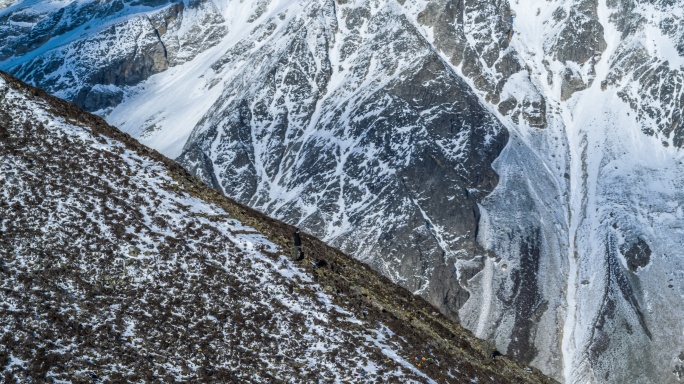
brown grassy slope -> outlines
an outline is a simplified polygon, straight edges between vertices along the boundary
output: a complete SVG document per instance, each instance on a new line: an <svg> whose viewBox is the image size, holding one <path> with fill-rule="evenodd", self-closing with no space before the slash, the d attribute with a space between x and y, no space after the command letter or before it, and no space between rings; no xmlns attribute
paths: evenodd
<svg viewBox="0 0 684 384"><path fill-rule="evenodd" d="M493 357L493 349L490 344L477 339L469 332L439 313L423 299L396 285L370 268L336 249L311 236L303 235L303 246L308 258L299 263L324 289L335 297L336 304L356 311L357 316L364 316L371 322L377 320L407 340L414 349L406 358L411 359L423 356L439 359L442 367L456 367L472 376L485 378L482 382L521 383L550 383L554 381L544 376L537 370L528 368L504 356ZM53 97L38 89L26 85L6 74L0 72L1 76L15 88L20 89L32 97L47 100L53 113L91 127L93 132L121 142L129 149L164 164L170 176L179 183L182 190L200 199L218 205L232 217L264 234L287 254L290 247L293 227L236 202L204 184L176 163L153 150L142 145L128 135L109 125L101 118L83 111L68 102ZM449 378L440 372L441 368L434 364L422 364L420 369L432 377L441 378L440 382L450 382ZM321 267L312 266L311 261L316 261Z"/></svg>

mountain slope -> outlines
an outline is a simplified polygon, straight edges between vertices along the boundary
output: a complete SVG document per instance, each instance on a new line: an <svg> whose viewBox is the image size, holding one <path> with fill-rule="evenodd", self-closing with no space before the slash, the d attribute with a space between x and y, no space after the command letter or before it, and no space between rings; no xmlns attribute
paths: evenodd
<svg viewBox="0 0 684 384"><path fill-rule="evenodd" d="M684 51L665 49L682 43L677 27L668 27L667 19L681 13L682 2L631 2L558 1L540 5L510 3L518 17L515 22L516 36L511 43L527 64L532 84L548 100L547 127L542 133L519 125L511 125L511 141L495 164L503 187L482 204L491 223L501 226L502 221L511 223L490 231L487 241L498 255L505 255L511 228L518 228L520 223L510 211L533 212L540 236L539 276L539 287L549 286L548 276L567 276L566 286L558 290L566 306L564 318L548 328L563 332L557 343L557 359L566 382L593 382L674 383L681 380L681 335L675 331L683 321L681 286L676 282L682 259L677 250L682 242L681 189L683 154L677 143L681 124L676 112L684 100L676 89L684 75L681 61ZM491 284L511 280L509 272L496 270ZM534 204L510 204L520 195L528 195ZM499 314L509 311L505 302L493 306ZM542 294L534 311L542 312L546 304ZM629 18L638 15L639 22L627 27ZM519 257L502 257L509 265ZM520 185L521 177L535 181ZM548 337L537 332L538 341ZM667 62L668 71L658 70ZM590 39L582 36L592 30Z"/></svg>
<svg viewBox="0 0 684 384"><path fill-rule="evenodd" d="M430 306L358 262L306 235L303 248L318 265L296 264L284 255L292 228L227 199L197 181L175 163L146 148L95 117L0 72L0 157L3 161L0 215L2 266L0 333L0 360L6 382L77 381L214 381L266 382L295 380L411 382L551 382L504 357L490 358L491 349L432 310Z"/></svg>
<svg viewBox="0 0 684 384"><path fill-rule="evenodd" d="M238 2L201 1L164 4L123 3L123 8L94 2L76 3L59 11L63 14L40 13L40 7L18 3L2 13L8 29L26 14L36 14L31 30L49 30L33 53L8 57L2 65L24 79L88 108L101 110L115 124L178 160L200 178L240 201L303 228L367 262L397 282L422 295L454 318L468 297L465 279L481 268L483 251L476 241L479 212L477 204L497 183L491 164L506 141L506 132L465 83L429 46L400 6L386 3L371 12L331 2ZM157 48L139 39L156 32L164 47L169 67L162 82L132 88L133 82L120 77L143 62L146 75L165 69L154 65ZM188 37L178 50L167 49L193 31L201 37L211 30L223 31L219 41ZM61 24L73 25L79 32L61 33ZM200 14L222 21L217 29ZM15 44L23 44L9 32L4 37ZM112 103L85 105L107 97ZM199 56L182 53L195 46ZM109 75L89 75L93 70L106 71ZM54 66L64 69L62 74L53 71ZM166 20L162 29L156 20Z"/></svg>
<svg viewBox="0 0 684 384"><path fill-rule="evenodd" d="M552 0L544 2L452 0L224 1L192 1L99 2L16 1L0 12L0 39L6 48L0 67L100 114L142 141L176 159L209 184L251 206L302 227L341 248L423 297L482 338L494 341L498 349L569 383L675 383L684 378L683 335L678 331L684 324L680 250L684 239L682 210L684 74L684 5L681 0Z"/></svg>

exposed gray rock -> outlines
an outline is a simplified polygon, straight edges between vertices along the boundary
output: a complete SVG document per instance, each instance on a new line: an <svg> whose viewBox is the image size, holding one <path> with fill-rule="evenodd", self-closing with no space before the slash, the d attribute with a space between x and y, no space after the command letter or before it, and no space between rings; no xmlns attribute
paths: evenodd
<svg viewBox="0 0 684 384"><path fill-rule="evenodd" d="M681 86L684 82L684 70L681 59L670 56L673 61L655 55L663 52L652 52L645 43L640 41L640 34L647 28L653 28L664 36L668 37L675 46L680 57L684 57L684 21L672 16L674 10L679 9L684 5L681 1L660 1L653 3L634 0L614 0L609 3L615 9L610 17L622 35L623 42L611 62L612 66L611 71L606 80L606 85L618 89L623 100L631 105L636 112L643 126L644 133L660 137L664 145L673 145L680 148L684 146L684 123L681 112L684 108L684 93ZM643 5L653 6L658 13L648 20L641 13Z"/></svg>
<svg viewBox="0 0 684 384"><path fill-rule="evenodd" d="M440 51L453 66L461 66L462 73L471 79L478 90L484 92L486 100L496 105L501 101L501 93L505 84L512 75L524 70L524 66L516 51L508 49L510 39L514 30L512 15L507 1L493 3L465 0L445 0L429 2L416 20L423 25L432 29L435 48ZM518 111L514 118L518 120L521 110L523 119L532 126L541 128L545 127L545 101L540 94L538 99L533 101L525 100L518 106L516 98L506 98L506 104L499 107L499 111ZM515 101L515 106L510 104Z"/></svg>
<svg viewBox="0 0 684 384"><path fill-rule="evenodd" d="M193 1L186 7L183 2L160 1L138 1L134 2L118 0L112 2L98 1L74 2L53 12L44 14L34 10L31 6L18 7L0 17L0 60L5 60L3 68L31 83L72 101L90 111L106 110L122 102L121 91L110 94L93 91L94 86L99 85L124 87L137 84L155 74L187 61L214 44L225 34L224 20L214 3L209 0ZM132 6L147 6L149 13L122 18ZM22 60L21 55L39 50L43 53L28 61ZM57 39L72 34L82 37L66 39L66 44ZM57 71L58 68L69 68L68 72ZM183 18L188 18L187 26L183 24ZM14 27L19 20L23 26ZM107 20L120 20L113 23Z"/></svg>
<svg viewBox="0 0 684 384"><path fill-rule="evenodd" d="M646 242L640 237L635 237L637 239L631 238L620 246L620 250L627 263L627 266L631 272L636 272L640 269L646 267L650 262L652 253L650 248Z"/></svg>
<svg viewBox="0 0 684 384"><path fill-rule="evenodd" d="M603 34L603 27L598 20L597 9L597 0L573 0L570 5L567 19L564 22L564 27L558 36L558 40L555 45L551 50L557 59L561 62L571 61L579 64L583 64L593 58L599 57L606 48L606 43ZM554 12L554 18L560 19L563 11Z"/></svg>
<svg viewBox="0 0 684 384"><path fill-rule="evenodd" d="M587 85L582 78L582 74L578 72L567 66L563 73L561 87L561 100L564 101L570 98L575 92L583 90L587 88Z"/></svg>
<svg viewBox="0 0 684 384"><path fill-rule="evenodd" d="M531 127L540 128L546 127L546 117L547 113L546 108L546 103L545 99L541 98L537 100L524 99L522 106L523 117Z"/></svg>
<svg viewBox="0 0 684 384"><path fill-rule="evenodd" d="M503 115L508 115L509 113L510 112L514 110L518 104L516 99L513 97L511 97L499 103L498 108L499 112ZM519 119L517 122L519 123Z"/></svg>
<svg viewBox="0 0 684 384"><path fill-rule="evenodd" d="M80 106L88 107L92 110L98 110L112 105L112 98L99 96L85 102L88 95L100 95L96 92L92 92L92 84L123 86L134 85L154 74L168 69L166 50L156 31L145 17L130 20L124 24L114 25L100 32L90 40L79 40L59 48L43 57L12 67L14 73L35 84L40 84L54 92L70 99ZM123 42L117 37L119 32L133 35L131 40ZM70 69L66 75L54 71L62 65ZM84 61L82 56L90 56L90 61Z"/></svg>

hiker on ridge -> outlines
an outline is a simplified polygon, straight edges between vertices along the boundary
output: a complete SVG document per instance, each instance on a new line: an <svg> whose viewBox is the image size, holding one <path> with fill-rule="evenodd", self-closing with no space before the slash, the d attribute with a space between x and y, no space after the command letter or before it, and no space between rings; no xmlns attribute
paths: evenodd
<svg viewBox="0 0 684 384"><path fill-rule="evenodd" d="M301 240L299 230L300 229L296 228L293 236L294 244L294 253L293 255L296 260L300 260L304 257L301 251Z"/></svg>

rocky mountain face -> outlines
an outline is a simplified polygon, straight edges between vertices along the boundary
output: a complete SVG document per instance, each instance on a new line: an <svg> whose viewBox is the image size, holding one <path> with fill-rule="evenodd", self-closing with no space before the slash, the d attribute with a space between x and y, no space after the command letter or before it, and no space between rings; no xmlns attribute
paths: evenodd
<svg viewBox="0 0 684 384"><path fill-rule="evenodd" d="M173 382L177 381L273 383L282 381L333 382L353 381L419 383L475 382L496 383L552 383L539 372L493 352L493 344L481 341L437 312L428 303L397 286L368 267L312 237L304 236L305 261L290 260L288 245L293 228L225 198L167 158L143 146L98 118L0 72L0 182L0 276L0 365L3 382Z"/></svg>
<svg viewBox="0 0 684 384"><path fill-rule="evenodd" d="M544 2L448 0L360 0L162 1L5 2L0 15L1 67L46 90L96 112L149 145L174 158L199 178L239 201L301 227L343 249L430 302L505 353L530 363L566 383L672 383L684 379L683 309L680 244L684 243L682 200L684 76L684 3L679 0L551 0Z"/></svg>

